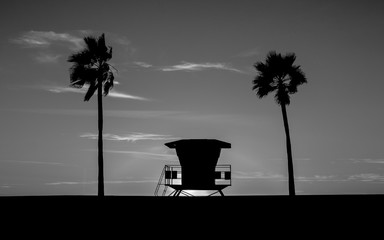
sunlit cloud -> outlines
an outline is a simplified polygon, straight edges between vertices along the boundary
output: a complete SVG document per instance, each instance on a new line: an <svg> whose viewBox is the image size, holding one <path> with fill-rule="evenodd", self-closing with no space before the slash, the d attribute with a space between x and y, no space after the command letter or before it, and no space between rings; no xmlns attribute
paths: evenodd
<svg viewBox="0 0 384 240"><path fill-rule="evenodd" d="M150 101L150 99L138 96L136 96L124 93L118 92L114 90L111 90L109 94L107 95L114 98L120 98L136 100L146 101Z"/></svg>
<svg viewBox="0 0 384 240"><path fill-rule="evenodd" d="M159 70L168 72L169 71L199 71L211 69L225 70L230 71L241 73L243 73L242 71L232 67L227 64L223 63L197 63L183 62L180 64L170 66L160 67Z"/></svg>
<svg viewBox="0 0 384 240"><path fill-rule="evenodd" d="M122 141L133 142L145 140L155 140L153 141L162 140L174 140L178 138L173 137L170 135L150 134L146 133L140 133L135 132L128 134L124 135L108 134L109 133L103 134L103 138L104 140L117 141ZM90 133L85 133L80 135L81 138L94 139L98 139L98 134Z"/></svg>
<svg viewBox="0 0 384 240"><path fill-rule="evenodd" d="M44 86L43 89L53 93L79 93L84 94L87 92L87 88L75 88L71 87L53 86ZM115 98L129 99L136 100L146 101L150 101L150 99L138 96L128 94L116 91L116 90L112 89L109 93L108 96Z"/></svg>
<svg viewBox="0 0 384 240"><path fill-rule="evenodd" d="M29 31L24 33L18 38L11 40L14 42L20 44L24 46L33 48L38 47L48 47L55 43L63 43L68 44L68 47L72 50L80 50L83 46L83 39L72 35L68 33L57 33L53 31Z"/></svg>

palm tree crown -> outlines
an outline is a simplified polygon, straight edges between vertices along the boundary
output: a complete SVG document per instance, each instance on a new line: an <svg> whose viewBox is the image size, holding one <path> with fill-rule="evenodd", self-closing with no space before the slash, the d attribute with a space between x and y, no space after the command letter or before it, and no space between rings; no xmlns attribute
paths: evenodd
<svg viewBox="0 0 384 240"><path fill-rule="evenodd" d="M253 81L253 90L255 90L259 98L261 98L267 95L271 92L276 91L275 96L276 102L280 105L290 105L290 97L289 95L297 92L297 87L302 84L307 82L306 78L300 67L294 64L296 57L294 53L287 54L284 56L273 51L267 55L265 63L261 62L254 63L254 67L258 70L258 74Z"/></svg>
<svg viewBox="0 0 384 240"><path fill-rule="evenodd" d="M89 86L87 93L85 94L84 101L89 101L99 86L99 82L100 80L103 87L103 94L105 97L113 86L114 76L112 70L112 66L107 63L112 57L112 47L106 47L104 33L99 38L91 37L85 37L84 40L86 45L84 49L69 56L68 61L74 63L70 70L70 86L77 88L81 88L84 86Z"/></svg>

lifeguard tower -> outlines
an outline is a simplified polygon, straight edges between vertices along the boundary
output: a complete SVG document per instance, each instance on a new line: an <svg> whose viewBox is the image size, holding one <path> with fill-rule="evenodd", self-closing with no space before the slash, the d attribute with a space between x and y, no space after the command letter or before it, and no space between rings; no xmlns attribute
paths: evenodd
<svg viewBox="0 0 384 240"><path fill-rule="evenodd" d="M218 193L222 196L224 196L222 190L231 185L231 165L216 165L220 156L221 149L226 148L231 148L231 144L229 143L213 139L185 139L167 143L165 145L170 148L175 149L181 165L165 165L162 172L157 186L155 192L155 196L180 196L180 194L188 196L194 196L187 192L189 190L209 190L214 191L210 196ZM169 187L173 190L170 194L168 193Z"/></svg>

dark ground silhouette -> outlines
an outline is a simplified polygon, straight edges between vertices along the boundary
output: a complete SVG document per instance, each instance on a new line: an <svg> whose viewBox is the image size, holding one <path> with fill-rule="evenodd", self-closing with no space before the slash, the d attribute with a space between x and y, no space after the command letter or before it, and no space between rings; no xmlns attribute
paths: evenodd
<svg viewBox="0 0 384 240"><path fill-rule="evenodd" d="M95 195L63 195L41 196L4 196L0 197L0 206L5 210L9 211L44 212L68 213L75 212L81 212L85 213L94 211L96 206L103 210L113 214L121 214L132 213L138 211L144 213L160 213L166 209L170 209L187 212L193 212L196 210L209 213L222 211L240 214L253 214L257 213L257 215L281 214L289 212L306 215L342 214L373 213L378 214L383 211L384 199L384 194L369 194L365 195L299 195L292 197L285 195L233 195L222 197L181 197L177 198L171 197L139 196L121 196L107 195L103 198L99 198Z"/></svg>
<svg viewBox="0 0 384 240"><path fill-rule="evenodd" d="M266 236L310 239L323 237L331 240L339 235L342 239L359 234L364 239L371 239L381 233L383 212L384 195L348 195L304 196L298 195L294 197L286 196L241 196L209 197L180 197L128 196L107 196L100 198L96 196L52 196L0 197L0 205L2 209L1 217L3 234L13 228L12 234L24 234L29 237L47 235L51 238L67 236L71 238L83 236L88 238L94 236L98 237L102 234L112 239L119 237L129 238L144 237L177 237L202 238L212 237L217 238L232 236L236 239L259 238Z"/></svg>

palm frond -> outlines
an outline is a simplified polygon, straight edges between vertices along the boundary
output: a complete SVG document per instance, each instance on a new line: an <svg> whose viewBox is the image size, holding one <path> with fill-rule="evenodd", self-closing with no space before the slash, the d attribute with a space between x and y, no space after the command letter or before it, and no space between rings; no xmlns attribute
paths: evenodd
<svg viewBox="0 0 384 240"><path fill-rule="evenodd" d="M85 95L84 100L85 101L89 101L90 99L94 94L97 89L97 87L96 83L91 83L93 84L90 84L88 89Z"/></svg>
<svg viewBox="0 0 384 240"><path fill-rule="evenodd" d="M108 75L104 84L104 96L107 96L108 95L110 90L113 88L114 84L114 76L111 70L110 72L109 70Z"/></svg>
<svg viewBox="0 0 384 240"><path fill-rule="evenodd" d="M265 78L263 75L259 75L254 79L253 84L254 84L252 89L255 90L258 97L261 98L276 90L276 85L272 84L274 83L273 80L271 82L271 78Z"/></svg>
<svg viewBox="0 0 384 240"><path fill-rule="evenodd" d="M114 77L113 72L111 69L111 65L106 62L112 58L112 47L107 47L105 43L105 35L103 34L97 38L90 36L83 38L86 45L85 49L82 50L69 56L68 62L74 63L70 69L70 84L72 87L81 88L85 86L89 86L84 98L84 101L89 101L98 88L99 84L102 86L105 97L113 87L114 83Z"/></svg>
<svg viewBox="0 0 384 240"><path fill-rule="evenodd" d="M87 65L88 64L92 64L93 58L92 53L87 49L86 49L76 53L75 53L69 56L67 61L69 62L73 62L74 63Z"/></svg>
<svg viewBox="0 0 384 240"><path fill-rule="evenodd" d="M97 55L103 59L105 56L108 50L108 49L105 43L105 37L104 33L98 38L97 43Z"/></svg>
<svg viewBox="0 0 384 240"><path fill-rule="evenodd" d="M278 90L276 92L275 97L275 101L276 101L278 105L289 105L290 103L290 97L286 89L282 88L278 88Z"/></svg>
<svg viewBox="0 0 384 240"><path fill-rule="evenodd" d="M287 53L284 57L284 61L286 66L293 66L296 59L296 55L293 53Z"/></svg>
<svg viewBox="0 0 384 240"><path fill-rule="evenodd" d="M75 63L70 69L70 82L71 86L75 87L80 88L84 86L84 84L90 84L95 83L98 75L97 69L87 67L86 65L78 64Z"/></svg>
<svg viewBox="0 0 384 240"><path fill-rule="evenodd" d="M93 54L91 55L96 55L98 47L97 41L95 37L91 36L87 36L89 37L84 37L84 42L85 40L87 50L91 53Z"/></svg>
<svg viewBox="0 0 384 240"><path fill-rule="evenodd" d="M85 80L82 78L83 74L82 73L84 70L84 65L79 64L75 63L70 69L70 82L71 86L78 88L80 88L85 84Z"/></svg>
<svg viewBox="0 0 384 240"><path fill-rule="evenodd" d="M297 93L297 87L302 84L307 82L306 78L299 66L295 66L294 63L296 59L296 55L293 53L289 53L284 56L274 51L270 51L267 55L265 63L261 62L257 62L254 66L257 70L258 74L253 81L253 87L252 89L257 91L259 98L263 97L267 95L271 92L276 91L275 98L276 101L279 105L284 104L290 104L290 98L289 94Z"/></svg>
<svg viewBox="0 0 384 240"><path fill-rule="evenodd" d="M276 86L274 78L273 72L271 72L270 67L267 63L265 64L262 62L258 62L254 64L254 66L258 72L258 74L253 81L253 86L252 90L255 90L259 98L261 98L267 95L276 89Z"/></svg>
<svg viewBox="0 0 384 240"><path fill-rule="evenodd" d="M289 71L288 74L290 78L290 85L298 86L302 84L307 83L307 80L304 73L300 68L300 66L292 66Z"/></svg>
<svg viewBox="0 0 384 240"><path fill-rule="evenodd" d="M106 61L109 61L112 57L112 47L110 46L108 46L109 50L107 52L106 57Z"/></svg>

